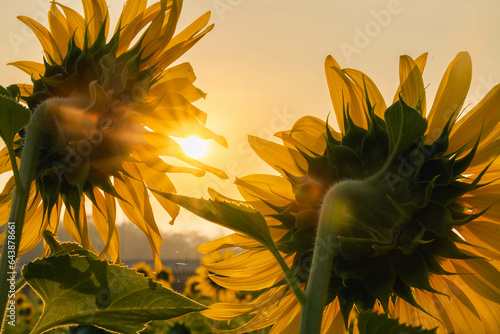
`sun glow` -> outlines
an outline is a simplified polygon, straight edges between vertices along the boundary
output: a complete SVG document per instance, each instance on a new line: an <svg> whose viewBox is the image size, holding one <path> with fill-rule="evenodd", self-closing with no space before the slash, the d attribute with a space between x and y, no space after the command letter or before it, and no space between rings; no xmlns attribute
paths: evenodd
<svg viewBox="0 0 500 334"><path fill-rule="evenodd" d="M187 138L181 139L179 143L182 148L187 155L193 158L200 158L204 156L207 152L208 150L208 146L206 141L201 139L200 138L195 136L192 136Z"/></svg>

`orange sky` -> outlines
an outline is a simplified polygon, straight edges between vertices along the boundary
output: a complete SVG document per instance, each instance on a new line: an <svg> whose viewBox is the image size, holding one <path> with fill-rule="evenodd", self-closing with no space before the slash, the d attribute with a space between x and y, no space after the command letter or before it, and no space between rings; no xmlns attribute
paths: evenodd
<svg viewBox="0 0 500 334"><path fill-rule="evenodd" d="M333 55L342 66L361 69L376 82L389 103L398 85L398 57L403 53L415 57L424 52L430 52L423 80L428 86L428 102L432 99L447 66L459 51L470 51L473 63L473 80L466 104L475 104L492 86L500 81L500 29L500 2L495 0L445 0L437 1L385 0L343 1L321 0L302 1L292 0L185 0L181 25L185 25L210 9L215 28L181 60L191 62L198 77L197 86L208 94L206 100L197 102L197 106L208 113L208 127L227 138L230 146L228 150L212 145L211 153L203 161L222 169L230 175L231 180L224 181L210 175L200 178L175 175L173 179L181 194L206 196L206 188L211 187L227 195L236 196L235 188L232 184L234 177L255 173L273 173L272 169L261 162L250 150L246 142L247 134L258 135L269 139L274 132L290 128L294 121L307 113L324 119L332 111L323 71L323 61L328 54ZM18 60L41 60L41 49L37 41L15 17L21 14L45 21L49 2L44 0L4 2L0 16L1 42L0 64ZM204 230L213 236L223 231L188 214L182 214L175 226L165 226L165 230L188 231L192 229ZM5 65L1 65L0 85L29 81L24 73ZM112 19L117 20L123 1L108 0ZM79 0L65 0L60 3L79 8Z"/></svg>

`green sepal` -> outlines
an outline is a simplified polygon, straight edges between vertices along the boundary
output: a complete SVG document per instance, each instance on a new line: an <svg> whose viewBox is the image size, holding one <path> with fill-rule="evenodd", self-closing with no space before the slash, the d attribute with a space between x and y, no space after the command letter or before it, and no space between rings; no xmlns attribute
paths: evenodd
<svg viewBox="0 0 500 334"><path fill-rule="evenodd" d="M361 152L363 141L368 131L365 129L356 125L355 124L352 119L349 112L349 106L348 104L346 110L344 113L344 130L345 132L341 140L342 145L348 147L353 150L358 156Z"/></svg>
<svg viewBox="0 0 500 334"><path fill-rule="evenodd" d="M370 268L365 277L363 283L368 293L373 297L379 300L385 312L389 312L388 306L390 293L392 291L395 279L395 272L393 267L389 260L381 258L376 260Z"/></svg>
<svg viewBox="0 0 500 334"><path fill-rule="evenodd" d="M351 292L348 288L344 288L339 292L338 296L338 300L342 316L343 316L345 328L347 329L348 327L349 320L349 316L351 312L354 305L354 300Z"/></svg>
<svg viewBox="0 0 500 334"><path fill-rule="evenodd" d="M358 260L362 258L367 257L373 253L373 248L374 240L370 239L362 238L356 238L350 237L338 236L339 246L340 252L345 259L352 261Z"/></svg>
<svg viewBox="0 0 500 334"><path fill-rule="evenodd" d="M428 270L425 260L419 252L414 252L411 254L392 259L392 262L396 275L399 276L406 285L422 290L425 290L434 293L443 294L431 287L429 283Z"/></svg>
<svg viewBox="0 0 500 334"><path fill-rule="evenodd" d="M423 253L421 254L425 261L428 271L431 273L439 275L455 275L458 273L449 272L443 269L439 262L435 259L433 255L426 254L425 252L421 252Z"/></svg>
<svg viewBox="0 0 500 334"><path fill-rule="evenodd" d="M477 151L480 141L480 136L479 136L475 144L468 154L466 154L463 158L456 160L453 166L453 172L455 177L461 176L460 175L464 172L465 172L472 162L475 155Z"/></svg>
<svg viewBox="0 0 500 334"><path fill-rule="evenodd" d="M350 279L364 279L368 273L371 267L371 259L369 260L364 259L359 261L348 261L341 257L337 257L333 265L335 276L342 279L344 281Z"/></svg>
<svg viewBox="0 0 500 334"><path fill-rule="evenodd" d="M360 170L363 170L363 162L353 150L346 146L334 145L327 145L327 154L328 162L331 166L335 166L336 171L345 178L354 178L359 176Z"/></svg>
<svg viewBox="0 0 500 334"><path fill-rule="evenodd" d="M412 289L407 285L398 277L396 277L393 287L394 294L392 300L394 304L397 298L397 297L401 298L409 304L421 311L434 318L431 314L424 310L417 302L413 293Z"/></svg>
<svg viewBox="0 0 500 334"><path fill-rule="evenodd" d="M412 253L419 245L430 242L430 241L423 240L425 233L425 228L418 220L414 220L404 228L401 232L399 236L397 244L397 248L401 250L404 254L408 255Z"/></svg>
<svg viewBox="0 0 500 334"><path fill-rule="evenodd" d="M481 257L468 255L459 250L453 241L447 236L437 238L432 242L426 245L422 245L422 249L429 254L431 254L445 258L454 259L464 259L462 260L471 259L476 259Z"/></svg>
<svg viewBox="0 0 500 334"><path fill-rule="evenodd" d="M427 122L418 111L410 107L400 98L400 99L388 108L385 112L384 116L386 122L391 155L395 156L407 150L411 146L420 142L427 128Z"/></svg>
<svg viewBox="0 0 500 334"><path fill-rule="evenodd" d="M346 283L352 294L356 308L359 312L373 309L373 308L377 299L368 293L363 283L357 280L351 280Z"/></svg>

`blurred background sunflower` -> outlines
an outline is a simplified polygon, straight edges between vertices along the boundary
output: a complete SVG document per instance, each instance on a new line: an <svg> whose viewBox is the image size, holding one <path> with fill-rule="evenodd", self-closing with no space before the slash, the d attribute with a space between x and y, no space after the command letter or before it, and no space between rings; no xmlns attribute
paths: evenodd
<svg viewBox="0 0 500 334"><path fill-rule="evenodd" d="M408 56L400 56L400 85L389 109L373 80L360 71L342 67L330 56L325 61L326 77L336 117L342 131L338 133L318 118L307 116L300 118L289 131L279 132L275 135L283 141L282 145L250 135L249 142L257 155L281 175L254 174L239 178L235 182L244 200L265 215L274 240L301 287L307 286L319 215L325 195L329 189L342 189L346 201L343 206L343 225L337 227L336 239L327 244L334 257L321 333L342 333L360 310L386 312L404 323L429 329L439 327L438 332L493 333L500 331L500 289L498 185L500 122L500 85L496 85L474 108L464 114L463 104L470 86L472 67L469 54L461 51L448 67L439 86L437 95L428 112L422 73L425 68L427 53L414 60ZM229 247L242 247L244 252L210 267L215 283L230 289L266 290L249 304L217 303L201 313L213 319L226 320L245 314L256 314L246 325L227 333L241 333L273 325L271 333L297 333L300 322L300 305L286 285L283 274L272 254L256 241L238 234L233 234L201 245L198 250L206 254ZM396 118L406 130L395 145L393 130ZM211 190L212 197L227 200L222 194Z"/></svg>
<svg viewBox="0 0 500 334"><path fill-rule="evenodd" d="M172 270L170 268L163 266L161 270L155 274L155 280L163 285L164 287L172 289L172 283L174 283L175 279Z"/></svg>
<svg viewBox="0 0 500 334"><path fill-rule="evenodd" d="M226 147L226 140L205 127L206 114L191 103L207 95L192 84L196 78L189 63L172 64L214 27L208 24L210 13L204 14L179 33L175 33L183 2L179 0L162 0L147 6L147 1L126 1L114 32L110 35L108 6L105 0L82 0L84 15L57 2L52 2L48 15L49 29L31 18L20 15L19 19L31 29L42 45L44 57L42 62L18 61L9 63L30 75L32 83L9 86L7 90L11 97L26 103L32 111L44 101L49 114L36 167L34 185L31 190L19 254L25 253L39 243L45 229L57 234L61 213L64 205L63 221L66 232L86 249L95 250L90 243L87 212L91 211L94 224L105 245L100 254L101 259L108 254L113 261L120 262L120 242L116 224L116 201L128 218L144 232L151 246L156 271L160 271L162 266L158 255L162 241L149 198L149 189L171 192L177 191L166 173L186 173L201 176L207 171L225 179L227 174L189 157L172 137L184 137L197 136L203 139L212 139ZM0 206L1 225L7 222L14 190L12 177L5 185ZM152 193L174 222L179 210L176 205ZM6 147L0 153L0 174L11 170ZM194 167L176 166L161 160L163 156L174 157ZM16 150L18 157L22 154L25 132L21 131L17 137Z"/></svg>
<svg viewBox="0 0 500 334"><path fill-rule="evenodd" d="M133 264L132 268L134 268L137 272L142 274L146 277L148 278L152 278L154 276L153 273L153 272L150 266L144 262L141 262Z"/></svg>
<svg viewBox="0 0 500 334"><path fill-rule="evenodd" d="M186 280L184 294L189 297L194 298L204 298L209 299L210 302L222 301L227 302L238 302L240 293L238 290L230 289L218 284L214 278L215 274L211 271L209 269L212 265L231 258L235 256L234 252L230 250L222 252L217 251L212 253L207 256L202 257L201 262L203 267L199 267L195 270L195 274Z"/></svg>

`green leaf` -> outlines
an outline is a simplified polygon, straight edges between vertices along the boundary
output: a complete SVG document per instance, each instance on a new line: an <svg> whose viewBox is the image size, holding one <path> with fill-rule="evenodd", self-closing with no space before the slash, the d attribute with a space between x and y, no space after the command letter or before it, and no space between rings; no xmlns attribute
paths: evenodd
<svg viewBox="0 0 500 334"><path fill-rule="evenodd" d="M391 106L385 111L385 117L389 139L390 151L395 156L409 148L411 145L419 142L427 129L427 122L418 111L408 106L400 99Z"/></svg>
<svg viewBox="0 0 500 334"><path fill-rule="evenodd" d="M275 245L271 236L269 228L265 219L260 212L248 206L227 201L199 199L178 195L160 192L150 189L156 193L179 205L204 219L230 229L254 239L270 249L275 249Z"/></svg>
<svg viewBox="0 0 500 334"><path fill-rule="evenodd" d="M408 326L403 324L399 324L398 319L392 319L388 318L387 314L378 314L375 312L365 311L358 314L358 324L359 334L397 334L401 333L412 334L436 334L437 328L429 330L423 329L422 326L416 327Z"/></svg>
<svg viewBox="0 0 500 334"><path fill-rule="evenodd" d="M15 135L22 129L29 124L30 120L31 114L30 110L8 97L4 95L0 95L0 136L3 140L9 150L13 149L13 143Z"/></svg>
<svg viewBox="0 0 500 334"><path fill-rule="evenodd" d="M4 95L8 97L10 97L10 94L7 89L6 89L2 86L0 84L0 95Z"/></svg>
<svg viewBox="0 0 500 334"><path fill-rule="evenodd" d="M192 312L196 312L206 309L203 305L195 302L156 283L133 270L91 258L92 253L88 252L86 256L68 254L36 260L23 267L23 276L29 284L40 296L44 302L44 310L32 333L42 333L53 328L68 325L93 325L110 331L130 334L142 331L151 320L163 320L178 317Z"/></svg>

